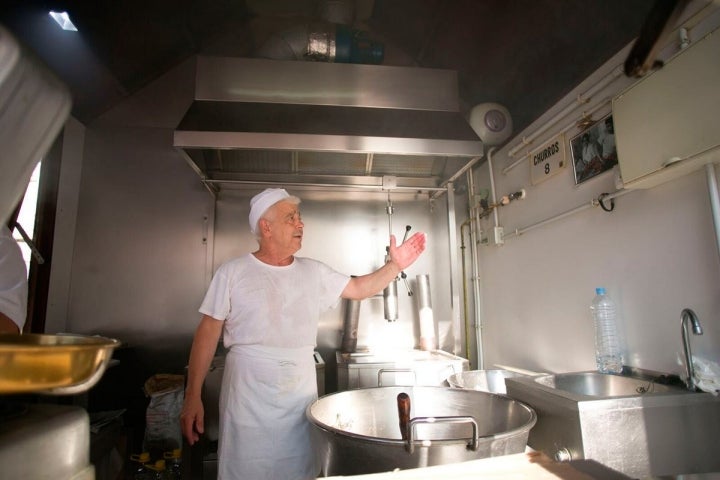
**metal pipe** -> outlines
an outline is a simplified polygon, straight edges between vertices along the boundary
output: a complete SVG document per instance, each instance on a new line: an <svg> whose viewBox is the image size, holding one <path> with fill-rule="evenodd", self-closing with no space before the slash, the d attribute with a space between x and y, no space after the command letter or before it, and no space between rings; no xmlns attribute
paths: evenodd
<svg viewBox="0 0 720 480"><path fill-rule="evenodd" d="M479 240L481 236L480 227L480 215L479 210L476 205L471 211L471 213L475 226L470 229L470 247L472 263L473 298L475 317L474 323L476 340L477 356L477 368L481 369L484 368L484 350L482 328L483 324L482 317L482 308L480 278L480 259L478 251ZM471 173L470 176L471 189L474 193L474 184Z"/></svg>
<svg viewBox="0 0 720 480"><path fill-rule="evenodd" d="M491 200L493 205L497 205L496 190L494 178L494 174L492 160L492 156L495 150L495 147L491 147L487 154L487 160L489 172L491 191ZM499 226L499 217L497 208L493 209L494 222L494 226L497 227Z"/></svg>
<svg viewBox="0 0 720 480"><path fill-rule="evenodd" d="M462 279L463 301L463 306L465 329L465 344L466 358L470 359L469 334L469 311L468 300L467 281L466 258L465 251L466 247L465 242L465 237L463 232L466 227L471 227L471 219L468 219L461 224L460 233L461 267Z"/></svg>
<svg viewBox="0 0 720 480"><path fill-rule="evenodd" d="M714 164L706 164L706 173L713 220L715 232L715 237L719 255L720 253L720 195L718 191L718 186L715 168Z"/></svg>
<svg viewBox="0 0 720 480"><path fill-rule="evenodd" d="M28 235L22 226L19 222L15 221L12 226L19 232L27 246L30 248L32 254L35 258L38 264L44 264L45 261L42 255L35 245L32 239Z"/></svg>
<svg viewBox="0 0 720 480"><path fill-rule="evenodd" d="M394 212L392 202L390 197L390 193L388 191L386 209L386 213L388 217L388 240L393 233L392 226L392 216ZM387 253L389 254L389 250Z"/></svg>
<svg viewBox="0 0 720 480"><path fill-rule="evenodd" d="M688 334L687 324L690 322L693 334L698 335L702 335L703 331L698 318L694 311L689 308L684 308L681 313L681 332L684 350L686 372L687 376L687 389L694 392L696 388L694 376L694 364Z"/></svg>
<svg viewBox="0 0 720 480"><path fill-rule="evenodd" d="M383 296L384 318L389 322L396 321L398 318L398 304L397 281L397 276L383 290ZM388 239L392 234L392 222L393 208L389 192L388 191L386 211L388 218ZM390 261L389 246L386 249L386 254L385 259L386 263Z"/></svg>
<svg viewBox="0 0 720 480"><path fill-rule="evenodd" d="M545 147L545 144L542 144L532 150L527 151L525 156L519 158L509 165L502 169L502 173L505 174L528 159L534 153ZM583 110L583 116L591 115L602 108L606 107L607 104L611 103L611 98L606 98L589 110ZM577 128L577 122L573 121L554 134L565 133L573 128Z"/></svg>
<svg viewBox="0 0 720 480"><path fill-rule="evenodd" d="M397 283L397 279L393 279L383 291L384 318L389 322L396 321L398 318L398 302Z"/></svg>
<svg viewBox="0 0 720 480"><path fill-rule="evenodd" d="M447 185L452 183L464 173L473 166L484 157L479 155L478 157L474 157L466 164L454 174L441 184L442 191L441 193L440 189L430 197L434 199L437 198L445 192Z"/></svg>
<svg viewBox="0 0 720 480"><path fill-rule="evenodd" d="M454 341L453 348L453 354L457 355L461 349L460 338L460 322L458 308L459 298L455 291L457 274L457 227L456 221L453 183L451 181L447 186L448 233L450 261L450 289L451 309L453 332Z"/></svg>
<svg viewBox="0 0 720 480"><path fill-rule="evenodd" d="M593 95L594 95L623 75L623 67L620 65L614 69L610 74L604 77L591 87L583 94L578 94L575 101L566 107L560 112L544 123L542 127L537 130L528 137L523 137L521 143L510 150L508 155L513 158L517 152L525 146L530 144L538 137L551 128L561 120L574 111L580 105L588 103Z"/></svg>
<svg viewBox="0 0 720 480"><path fill-rule="evenodd" d="M293 182L271 181L243 180L203 179L203 184L225 184L271 186L278 185L288 187L325 187L355 189L363 189L380 190L384 192L389 191L380 184L373 185L361 184L351 184L313 183ZM446 188L442 187L408 186L395 186L390 190L395 191L422 192L446 192Z"/></svg>
<svg viewBox="0 0 720 480"><path fill-rule="evenodd" d="M437 349L437 344L431 298L429 276L428 274L416 275L417 286L420 332L420 346L421 350L426 350L431 351Z"/></svg>
<svg viewBox="0 0 720 480"><path fill-rule="evenodd" d="M586 203L567 211L530 225L529 226L517 229L504 235L503 239L514 236L518 236L540 227L561 219L565 218L574 214L599 205L599 198L593 198L590 202ZM631 190L623 190L625 189L603 196L603 201L617 198L631 192Z"/></svg>
<svg viewBox="0 0 720 480"><path fill-rule="evenodd" d="M413 296L413 291L407 279L407 276L405 271L401 271L400 275L405 285L408 296ZM407 239L410 229L411 231L411 227L410 225L406 225L405 230L404 237L403 235L402 244L403 242L404 244Z"/></svg>
<svg viewBox="0 0 720 480"><path fill-rule="evenodd" d="M341 345L341 351L344 353L352 353L356 351L357 345L357 337L359 325L359 317L361 302L362 301L349 299L346 304L346 310L343 323L343 335Z"/></svg>

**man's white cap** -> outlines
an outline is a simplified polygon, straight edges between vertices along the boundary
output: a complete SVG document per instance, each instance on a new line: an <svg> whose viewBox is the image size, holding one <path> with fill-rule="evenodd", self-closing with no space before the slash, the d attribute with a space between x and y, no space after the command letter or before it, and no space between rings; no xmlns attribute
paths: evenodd
<svg viewBox="0 0 720 480"><path fill-rule="evenodd" d="M291 197L285 189L277 188L268 188L253 197L250 202L250 206L249 223L251 232L255 235L257 234L258 221L262 218L263 214L271 207L278 202Z"/></svg>

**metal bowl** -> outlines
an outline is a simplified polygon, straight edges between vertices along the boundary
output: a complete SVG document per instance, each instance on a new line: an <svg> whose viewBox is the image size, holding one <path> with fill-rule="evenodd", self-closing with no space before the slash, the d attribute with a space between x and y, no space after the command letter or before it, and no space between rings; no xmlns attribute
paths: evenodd
<svg viewBox="0 0 720 480"><path fill-rule="evenodd" d="M29 393L42 393L56 395L70 395L80 393L87 390L96 384L102 376L112 356L113 350L119 346L120 342L114 339L96 336L28 334L19 335L7 334L0 334L0 394Z"/></svg>
<svg viewBox="0 0 720 480"><path fill-rule="evenodd" d="M309 406L306 412L315 441L316 455L323 473L327 476L364 474L461 462L483 458L519 453L525 450L529 432L537 420L536 412L528 406L506 396L485 392L430 386L409 386L405 387L380 387L345 391L323 396ZM410 411L406 439L402 436L397 396L404 392L410 399Z"/></svg>
<svg viewBox="0 0 720 480"><path fill-rule="evenodd" d="M506 394L505 378L521 376L525 375L507 370L499 369L493 370L472 370L459 373L449 376L447 382L451 387L456 388L488 392L495 393Z"/></svg>

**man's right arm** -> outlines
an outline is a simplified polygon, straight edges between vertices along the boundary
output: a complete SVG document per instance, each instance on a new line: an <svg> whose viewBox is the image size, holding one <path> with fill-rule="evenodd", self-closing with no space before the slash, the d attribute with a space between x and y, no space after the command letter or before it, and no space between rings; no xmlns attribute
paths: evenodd
<svg viewBox="0 0 720 480"><path fill-rule="evenodd" d="M199 440L200 434L204 433L204 410L201 398L202 386L217 348L223 326L223 321L204 315L196 331L192 345L188 367L187 381L182 412L180 417L182 431L189 444L192 445Z"/></svg>

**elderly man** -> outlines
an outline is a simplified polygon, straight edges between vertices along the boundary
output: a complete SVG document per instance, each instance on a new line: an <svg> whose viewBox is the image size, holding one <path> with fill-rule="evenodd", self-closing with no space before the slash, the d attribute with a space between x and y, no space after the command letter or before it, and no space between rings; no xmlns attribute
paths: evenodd
<svg viewBox="0 0 720 480"><path fill-rule="evenodd" d="M309 424L305 417L305 409L317 396L313 351L321 312L335 306L340 298L360 300L377 293L418 258L425 248L425 235L418 232L398 247L392 235L389 249L390 261L373 273L350 278L315 260L293 256L301 247L304 227L298 206L300 200L281 189L267 189L251 199L249 224L259 243L258 251L224 263L216 272L200 309L203 316L196 332L190 356L187 384L181 422L183 433L191 446L204 430L201 388L221 334L228 350L220 398L219 479L272 480L315 479L319 471L310 445Z"/></svg>

